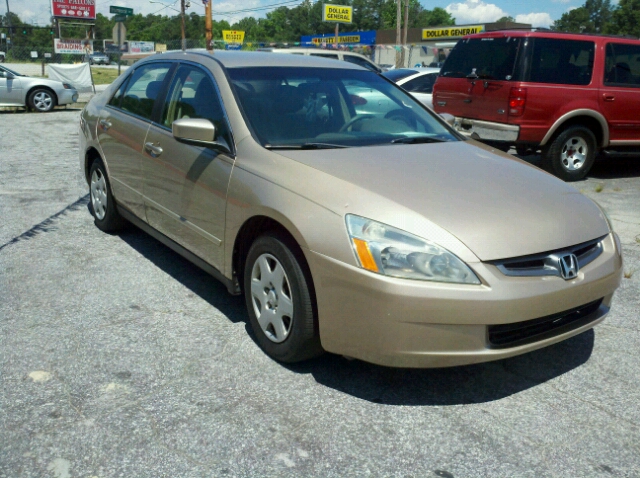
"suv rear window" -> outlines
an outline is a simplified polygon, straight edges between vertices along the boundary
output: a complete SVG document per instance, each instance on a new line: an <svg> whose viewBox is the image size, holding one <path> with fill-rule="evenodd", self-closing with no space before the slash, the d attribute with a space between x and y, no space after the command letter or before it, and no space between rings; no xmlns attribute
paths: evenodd
<svg viewBox="0 0 640 478"><path fill-rule="evenodd" d="M531 54L526 56L530 59L528 71L528 75L525 75L524 81L540 83L546 83L576 85L587 85L591 82L593 66L595 43L590 41L585 41L543 38L534 38Z"/></svg>
<svg viewBox="0 0 640 478"><path fill-rule="evenodd" d="M522 38L500 37L498 38L477 38L460 40L450 53L442 68L441 75L446 77L463 78L469 75L476 75L481 79L506 80L515 80L516 62L519 50L522 42Z"/></svg>

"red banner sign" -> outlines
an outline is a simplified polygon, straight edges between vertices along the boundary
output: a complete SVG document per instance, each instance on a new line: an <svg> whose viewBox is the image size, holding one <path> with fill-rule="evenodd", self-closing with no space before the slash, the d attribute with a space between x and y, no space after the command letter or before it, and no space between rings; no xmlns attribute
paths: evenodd
<svg viewBox="0 0 640 478"><path fill-rule="evenodd" d="M96 17L96 0L51 0L51 5L52 15L55 17L69 18L86 19L90 19L94 20Z"/></svg>

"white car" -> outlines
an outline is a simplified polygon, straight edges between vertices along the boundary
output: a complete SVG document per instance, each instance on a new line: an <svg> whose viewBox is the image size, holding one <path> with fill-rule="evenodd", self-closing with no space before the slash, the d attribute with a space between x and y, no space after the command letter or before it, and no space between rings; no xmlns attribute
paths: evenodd
<svg viewBox="0 0 640 478"><path fill-rule="evenodd" d="M433 87L441 69L439 68L417 67L415 68L403 68L391 70L384 72L383 76L394 82L408 92L422 103L432 109L432 97Z"/></svg>
<svg viewBox="0 0 640 478"><path fill-rule="evenodd" d="M20 74L3 66L0 66L0 106L18 106L27 107L38 112L47 112L52 110L56 106L69 104L77 102L78 97L78 91L70 85L59 81L42 78L31 77Z"/></svg>
<svg viewBox="0 0 640 478"><path fill-rule="evenodd" d="M375 72L380 73L385 70L363 55L356 53L347 51L316 48L274 48L266 47L264 48L258 48L258 51L277 53L284 53L301 55L314 56L318 57L345 61L356 64Z"/></svg>

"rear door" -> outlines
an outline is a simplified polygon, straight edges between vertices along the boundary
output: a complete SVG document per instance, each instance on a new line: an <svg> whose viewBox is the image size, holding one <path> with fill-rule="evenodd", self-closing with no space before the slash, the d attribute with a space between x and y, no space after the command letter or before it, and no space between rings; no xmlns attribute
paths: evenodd
<svg viewBox="0 0 640 478"><path fill-rule="evenodd" d="M518 60L523 38L504 36L502 37L483 37L460 40L451 52L444 64L437 85L437 100L434 106L437 113L446 112L459 117L506 123L510 90L512 83L516 78Z"/></svg>
<svg viewBox="0 0 640 478"><path fill-rule="evenodd" d="M173 78L164 102L159 111L158 120L152 124L144 144L144 188L147 216L150 225L217 268L222 269L224 226L227 189L234 161L233 157L212 147L179 142L172 136L172 122L182 118L205 118L216 126L216 141L232 146L230 128L214 81L210 74L199 66L188 63L181 63Z"/></svg>
<svg viewBox="0 0 640 478"><path fill-rule="evenodd" d="M172 65L167 62L145 64L135 69L128 80L124 82L106 106L101 110L97 127L98 140L106 160L114 195L120 203L138 217L145 219L143 192L142 158L145 139L149 128L155 102L162 88L164 80Z"/></svg>
<svg viewBox="0 0 640 478"><path fill-rule="evenodd" d="M610 42L606 46L605 67L603 85L600 90L599 100L601 110L607 119L610 130L610 141L615 145L640 145L640 117L638 113L640 109L640 45Z"/></svg>

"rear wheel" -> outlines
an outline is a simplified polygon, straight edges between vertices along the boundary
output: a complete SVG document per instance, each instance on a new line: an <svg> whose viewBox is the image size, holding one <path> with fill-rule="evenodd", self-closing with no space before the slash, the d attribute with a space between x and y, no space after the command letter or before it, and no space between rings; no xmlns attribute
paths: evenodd
<svg viewBox="0 0 640 478"><path fill-rule="evenodd" d="M310 280L303 270L304 263L302 258L298 259L293 252L294 248L287 239L275 232L258 238L250 248L244 268L244 295L252 329L260 346L269 356L278 361L290 363L304 360L320 355L322 351L317 330L317 323Z"/></svg>
<svg viewBox="0 0 640 478"><path fill-rule="evenodd" d="M592 166L595 159L596 149L596 139L591 130L583 126L575 125L566 129L556 136L550 145L544 151L543 156L543 160L548 170L565 181L575 181L584 178Z"/></svg>
<svg viewBox="0 0 640 478"><path fill-rule="evenodd" d="M90 169L90 198L93 216L95 225L100 229L106 232L112 232L120 229L124 226L125 221L118 212L111 190L110 183L107 176L105 167L101 159L96 159L93 163Z"/></svg>
<svg viewBox="0 0 640 478"><path fill-rule="evenodd" d="M55 106L56 102L54 94L50 90L44 89L37 89L30 93L28 100L28 104L31 109L40 112L48 112L52 110Z"/></svg>

